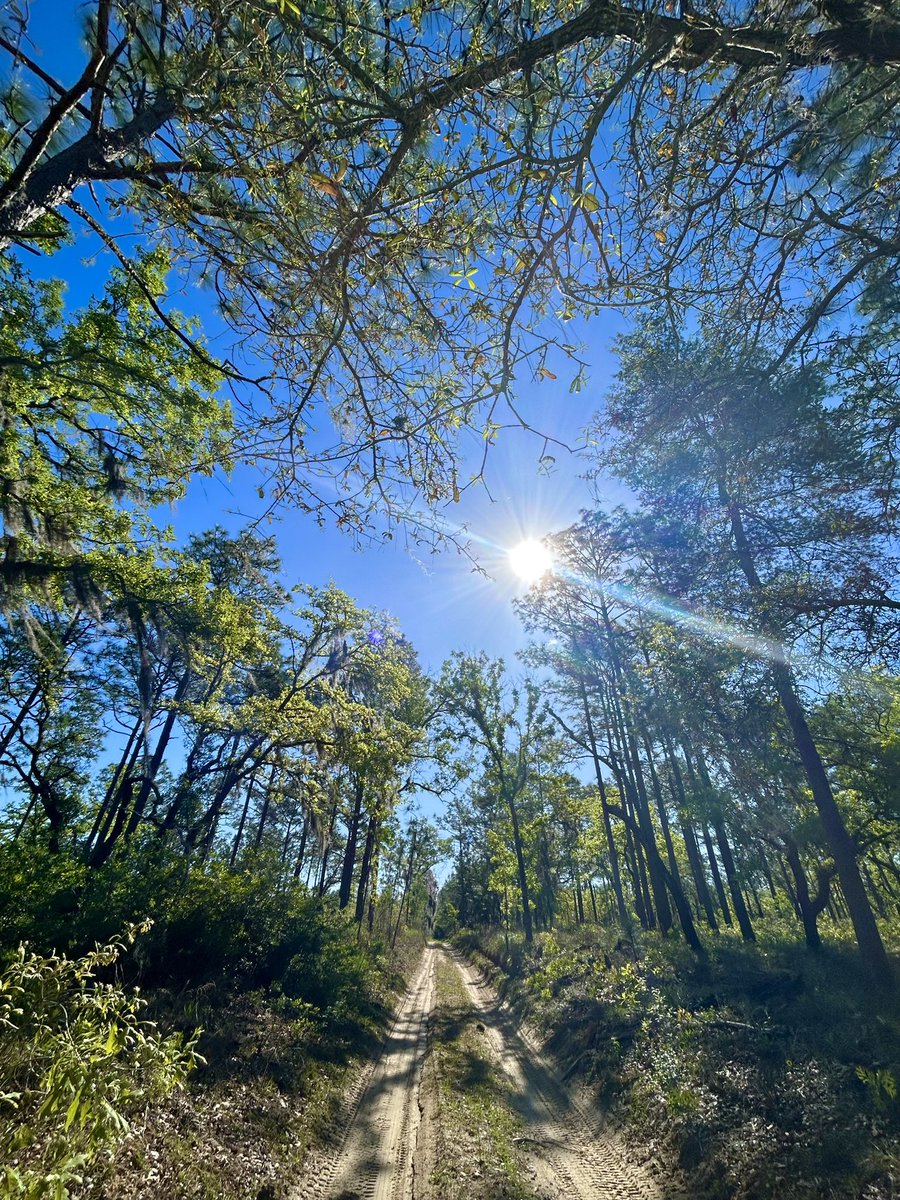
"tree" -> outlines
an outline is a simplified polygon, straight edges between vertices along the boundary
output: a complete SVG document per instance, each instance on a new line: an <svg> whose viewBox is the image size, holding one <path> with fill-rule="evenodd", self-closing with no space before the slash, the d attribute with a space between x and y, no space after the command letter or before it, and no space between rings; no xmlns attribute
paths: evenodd
<svg viewBox="0 0 900 1200"><path fill-rule="evenodd" d="M541 733L538 691L529 683L521 689L505 685L503 661L488 659L486 655L470 656L458 653L445 664L439 685L442 707L456 735L483 754L487 786L495 790L497 799L509 814L525 940L530 943L533 936L533 915L519 802L530 779L530 760Z"/></svg>
<svg viewBox="0 0 900 1200"><path fill-rule="evenodd" d="M685 938L698 955L705 953L696 931L681 879L670 830L667 797L663 794L652 750L658 731L648 717L627 628L599 582L607 577L614 562L608 548L586 527L555 539L568 570L538 587L518 607L528 630L550 633L553 640L529 648L529 662L553 669L557 679L549 686L553 715L578 753L589 759L595 775L605 832L610 874L621 923L627 927L629 921L623 895L618 850L609 818L615 816L626 825L625 860L634 880L633 895L640 924L668 933L672 923L670 896ZM606 773L611 775L621 803L612 803ZM658 845L658 820L669 863L664 861Z"/></svg>
<svg viewBox="0 0 900 1200"><path fill-rule="evenodd" d="M0 402L4 414L0 444L0 514L3 524L3 557L0 568L3 602L10 608L29 596L98 603L105 586L115 586L117 567L124 554L155 547L161 539L147 516L154 507L182 497L192 475L227 460L228 411L214 396L221 377L211 360L201 361L183 345L179 331L187 325L173 314L161 325L154 310L154 299L164 288L166 255L159 253L143 256L128 272L114 271L102 297L72 316L65 315L61 284L35 281L13 260L0 261L0 301L6 314L0 336Z"/></svg>

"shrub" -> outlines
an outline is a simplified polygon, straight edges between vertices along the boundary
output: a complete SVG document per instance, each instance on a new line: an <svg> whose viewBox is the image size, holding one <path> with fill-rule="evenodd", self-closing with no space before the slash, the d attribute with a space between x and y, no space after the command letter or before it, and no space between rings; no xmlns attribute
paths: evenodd
<svg viewBox="0 0 900 1200"><path fill-rule="evenodd" d="M31 953L22 945L0 979L0 1197L34 1200L63 1200L93 1160L115 1148L128 1130L128 1115L140 1106L165 1096L182 1083L196 1062L193 1039L184 1044L180 1036L161 1037L154 1023L142 1018L143 998L99 977L115 965L127 943L144 927L131 927L124 936L79 958Z"/></svg>

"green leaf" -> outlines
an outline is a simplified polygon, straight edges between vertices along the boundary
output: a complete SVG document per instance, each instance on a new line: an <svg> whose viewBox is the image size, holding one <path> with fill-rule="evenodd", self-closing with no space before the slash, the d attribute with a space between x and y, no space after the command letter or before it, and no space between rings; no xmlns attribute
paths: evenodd
<svg viewBox="0 0 900 1200"><path fill-rule="evenodd" d="M67 1133L77 1115L81 1100L81 1089L76 1093L67 1110L64 1126L64 1129Z"/></svg>

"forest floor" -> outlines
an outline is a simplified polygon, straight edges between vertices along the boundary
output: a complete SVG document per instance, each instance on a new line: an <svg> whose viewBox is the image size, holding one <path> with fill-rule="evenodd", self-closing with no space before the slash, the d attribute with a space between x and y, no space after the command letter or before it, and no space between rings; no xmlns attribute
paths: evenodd
<svg viewBox="0 0 900 1200"><path fill-rule="evenodd" d="M147 992L148 1014L165 1033L190 1034L199 1027L201 1062L184 1087L130 1115L128 1134L114 1153L93 1163L80 1185L69 1187L74 1200L285 1200L305 1163L316 1164L316 1146L339 1144L397 1007L422 959L422 936L402 934L389 955L376 955L360 975L358 956L346 958L347 940L332 941L328 963L320 945L313 962L324 982L338 989L329 1006L318 1007L286 997L274 988L270 994L223 981L179 990L160 988Z"/></svg>
<svg viewBox="0 0 900 1200"><path fill-rule="evenodd" d="M547 1059L479 972L457 954L433 943L428 946L379 1057L360 1073L344 1099L342 1130L331 1147L311 1151L290 1200L519 1200L676 1200L678 1187L661 1185L559 1081L559 1069Z"/></svg>

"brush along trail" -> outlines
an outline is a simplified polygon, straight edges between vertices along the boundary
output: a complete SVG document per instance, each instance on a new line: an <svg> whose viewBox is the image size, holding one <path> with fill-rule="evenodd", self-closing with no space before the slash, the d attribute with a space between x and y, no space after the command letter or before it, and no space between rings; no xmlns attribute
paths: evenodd
<svg viewBox="0 0 900 1200"><path fill-rule="evenodd" d="M677 1191L668 1192L644 1169L631 1161L621 1144L558 1083L559 1072L518 1027L513 1015L466 960L433 943L424 952L415 979L404 998L379 1057L363 1071L345 1102L334 1132L334 1149L311 1155L306 1171L291 1193L291 1200L446 1200L450 1196L481 1198L504 1196L525 1200L674 1200Z"/></svg>

